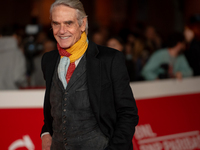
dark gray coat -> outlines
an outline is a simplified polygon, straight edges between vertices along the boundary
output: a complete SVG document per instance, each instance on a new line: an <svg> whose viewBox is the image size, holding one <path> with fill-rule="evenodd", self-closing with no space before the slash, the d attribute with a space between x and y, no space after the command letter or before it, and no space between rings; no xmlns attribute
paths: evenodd
<svg viewBox="0 0 200 150"><path fill-rule="evenodd" d="M87 65L86 63L87 71L88 89L90 100L91 105L99 126L101 130L110 140L108 150L133 150L132 139L135 131L135 127L138 123L137 107L133 96L132 91L129 85L129 78L125 64L124 57L122 53L116 50L101 46L97 45L90 41L86 53ZM44 54L42 61L42 68L45 80L46 80L46 90L44 104L44 125L42 129L42 133L48 132L52 135L53 133L52 128L52 124L51 107L49 98L52 79L57 60L60 59L60 54L59 56L58 50L55 50Z"/></svg>

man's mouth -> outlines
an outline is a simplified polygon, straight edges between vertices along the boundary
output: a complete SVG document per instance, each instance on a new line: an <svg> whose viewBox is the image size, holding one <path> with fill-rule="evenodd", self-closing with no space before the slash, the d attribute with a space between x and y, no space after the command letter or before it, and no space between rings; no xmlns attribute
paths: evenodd
<svg viewBox="0 0 200 150"><path fill-rule="evenodd" d="M59 37L62 39L66 39L70 37L68 36L66 37Z"/></svg>

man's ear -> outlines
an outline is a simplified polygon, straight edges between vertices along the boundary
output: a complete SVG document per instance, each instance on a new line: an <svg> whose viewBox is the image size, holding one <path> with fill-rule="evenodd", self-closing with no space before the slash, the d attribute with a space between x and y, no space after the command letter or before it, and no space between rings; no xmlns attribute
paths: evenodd
<svg viewBox="0 0 200 150"><path fill-rule="evenodd" d="M86 17L84 19L83 17L81 28L81 30L83 33L86 29L87 17Z"/></svg>

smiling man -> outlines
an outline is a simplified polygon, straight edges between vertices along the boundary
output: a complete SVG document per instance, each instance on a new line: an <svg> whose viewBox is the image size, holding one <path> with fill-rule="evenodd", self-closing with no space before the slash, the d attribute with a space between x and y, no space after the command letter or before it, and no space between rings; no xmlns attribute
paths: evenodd
<svg viewBox="0 0 200 150"><path fill-rule="evenodd" d="M45 80L46 80L46 88L44 104L44 123L41 134L42 142L42 150L133 150L132 140L138 120L137 109L135 101L133 97L132 91L129 85L129 78L124 61L123 53L113 49L97 45L87 39L88 26L87 17L81 2L78 0L56 0L52 5L50 11L53 33L56 40L58 49L44 54L42 61L42 68Z"/></svg>
<svg viewBox="0 0 200 150"><path fill-rule="evenodd" d="M68 48L72 46L80 39L81 35L85 30L86 26L86 22L87 18L85 16L82 20L81 24L79 25L77 18L77 14L78 15L75 9L68 7L67 7L64 5L59 5L53 8L52 9L52 15L51 17L52 21L53 33L55 38L59 44L61 48Z"/></svg>

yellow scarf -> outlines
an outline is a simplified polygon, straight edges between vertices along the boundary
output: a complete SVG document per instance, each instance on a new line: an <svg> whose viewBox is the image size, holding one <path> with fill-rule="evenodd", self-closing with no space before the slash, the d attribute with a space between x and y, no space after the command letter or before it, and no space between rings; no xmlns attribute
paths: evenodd
<svg viewBox="0 0 200 150"><path fill-rule="evenodd" d="M81 35L80 41L79 39L74 45L67 49L65 50L72 55L69 56L70 62L70 63L74 62L78 59L84 54L88 47L88 43L87 36L85 32L84 31ZM62 59L64 56L61 56Z"/></svg>

